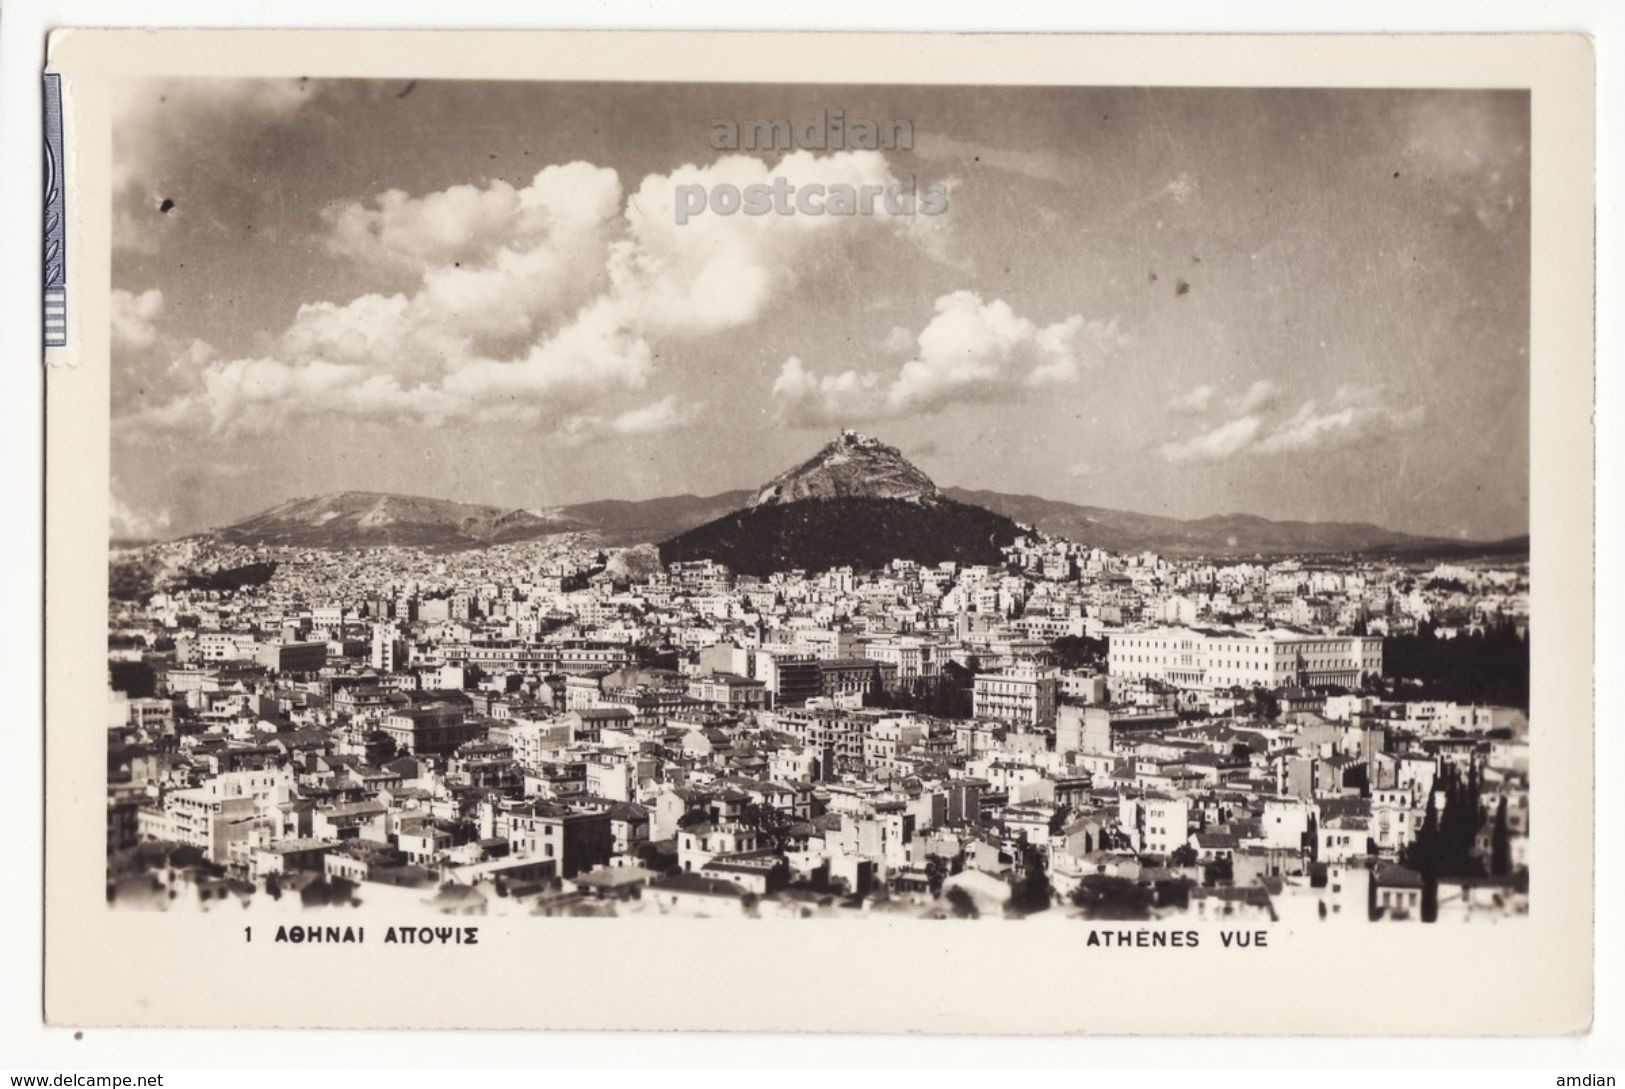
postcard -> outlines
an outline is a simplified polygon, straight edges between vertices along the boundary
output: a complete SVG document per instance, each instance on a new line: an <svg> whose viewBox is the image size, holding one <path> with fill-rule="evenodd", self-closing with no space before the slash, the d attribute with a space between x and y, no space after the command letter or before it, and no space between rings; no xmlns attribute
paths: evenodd
<svg viewBox="0 0 1625 1089"><path fill-rule="evenodd" d="M1583 37L1138 37L839 34L65 30L52 37L46 72L47 660L46 1016L58 1025L732 1030L835 1032L1451 1035L1583 1033L1592 1018L1592 47Z"/></svg>

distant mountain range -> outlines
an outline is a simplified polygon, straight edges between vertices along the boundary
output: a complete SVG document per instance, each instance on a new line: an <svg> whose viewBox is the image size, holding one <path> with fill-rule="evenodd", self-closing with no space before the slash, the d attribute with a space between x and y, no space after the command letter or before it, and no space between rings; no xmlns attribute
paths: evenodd
<svg viewBox="0 0 1625 1089"><path fill-rule="evenodd" d="M518 509L385 493L350 491L294 499L206 535L227 543L336 549L394 546L456 550L535 540L563 533L591 533L610 546L657 541L743 507L753 493L739 491L708 497L687 495L640 501L605 500L552 508Z"/></svg>
<svg viewBox="0 0 1625 1089"><path fill-rule="evenodd" d="M437 499L368 492L351 491L316 497L293 499L233 525L213 532L219 540L234 543L341 549L395 545L428 548L467 548L534 539L577 527L549 513L476 505Z"/></svg>
<svg viewBox="0 0 1625 1089"><path fill-rule="evenodd" d="M1122 552L1149 550L1172 556L1225 558L1346 553L1413 558L1527 554L1528 537L1477 543L1407 534L1366 523L1278 521L1241 513L1186 520L983 490L940 489L892 446L846 431L808 460L759 487L707 496L683 495L636 501L605 500L535 509L506 508L429 498L353 491L293 500L207 534L222 542L336 549L395 546L456 550L535 540L566 532L590 534L607 547L660 542L663 558L694 558L706 549L727 551L744 572L765 563L810 567L791 558L823 559L847 553L867 559L870 547L898 548L917 531L937 539L939 550L922 540L914 551L942 559L984 557L1011 538L1016 522L1091 546Z"/></svg>
<svg viewBox="0 0 1625 1089"><path fill-rule="evenodd" d="M1187 520L981 490L947 488L946 496L1000 513L1046 533L1117 552L1153 551L1170 556L1213 556L1220 557L1344 553L1377 554L1486 555L1528 552L1527 535L1485 543L1407 534L1368 523L1273 520L1250 514L1227 514Z"/></svg>

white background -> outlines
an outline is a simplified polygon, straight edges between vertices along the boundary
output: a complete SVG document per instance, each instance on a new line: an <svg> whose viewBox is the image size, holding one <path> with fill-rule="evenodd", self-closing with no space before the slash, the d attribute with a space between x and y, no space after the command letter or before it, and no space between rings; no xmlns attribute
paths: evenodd
<svg viewBox="0 0 1625 1089"><path fill-rule="evenodd" d="M769 1067L1206 1067L1218 1084L1258 1083L1244 1068L1486 1068L1502 1072L1480 1084L1554 1084L1542 1071L1580 1074L1625 1068L1624 948L1614 910L1625 898L1619 860L1622 804L1614 773L1625 766L1616 710L1625 696L1625 642L1613 620L1622 592L1621 421L1621 181L1621 55L1625 50L1625 3L1375 1L1338 7L1250 1L1098 4L1072 11L1036 2L955 0L888 5L869 0L821 0L817 4L593 2L566 7L470 0L448 6L417 0L368 5L350 0L313 0L230 10L216 0L177 0L138 6L102 0L0 0L0 370L0 511L4 512L0 653L7 717L0 724L0 825L5 879L0 882L0 1070L150 1072L266 1065L375 1070L382 1067L684 1066ZM42 725L41 655L43 550L42 379L39 326L39 80L46 31L55 26L473 27L1165 32L1586 32L1596 42L1598 82L1597 593L1597 1022L1590 1036L1549 1040L1077 1039L1020 1038L755 1037L707 1034L359 1033L145 1032L46 1028L41 1019ZM715 985L752 985L758 969L719 968ZM172 1077L165 1084L204 1084L203 1078ZM1180 999L1177 981L1170 980L1169 1001Z"/></svg>

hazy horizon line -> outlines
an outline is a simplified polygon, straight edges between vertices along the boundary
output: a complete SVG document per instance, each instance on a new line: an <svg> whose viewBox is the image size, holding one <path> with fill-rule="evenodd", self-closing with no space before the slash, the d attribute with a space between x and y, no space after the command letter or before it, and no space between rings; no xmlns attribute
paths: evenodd
<svg viewBox="0 0 1625 1089"><path fill-rule="evenodd" d="M234 520L168 536L110 535L109 540L146 543L169 543L216 533L290 503L315 500L350 494L433 501L506 512L521 511L531 513L604 503L642 504L682 498L713 499L736 493L751 494L761 486L746 486L705 493L694 491L668 493L638 499L603 497L548 504L530 505L480 501L427 494L352 487L323 492L289 496ZM939 492L980 493L1030 499L1082 509L1103 510L1188 524L1231 518L1251 518L1274 524L1367 526L1428 541L1492 545L1530 536L1529 529L1492 537L1457 537L1407 528L1364 519L1327 519L1274 516L1247 510L1226 510L1187 517L1064 499L1056 499L1036 492L1003 490L998 488L935 484Z"/></svg>

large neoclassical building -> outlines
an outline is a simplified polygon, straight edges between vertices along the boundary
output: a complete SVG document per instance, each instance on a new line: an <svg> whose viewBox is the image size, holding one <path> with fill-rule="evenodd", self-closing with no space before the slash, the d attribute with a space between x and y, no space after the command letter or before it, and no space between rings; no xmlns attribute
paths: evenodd
<svg viewBox="0 0 1625 1089"><path fill-rule="evenodd" d="M1382 672L1382 638L1373 636L1325 634L1282 626L1256 629L1215 626L1177 626L1107 632L1109 674L1114 677L1157 680L1182 688L1205 689L1337 685L1355 688L1365 676Z"/></svg>

